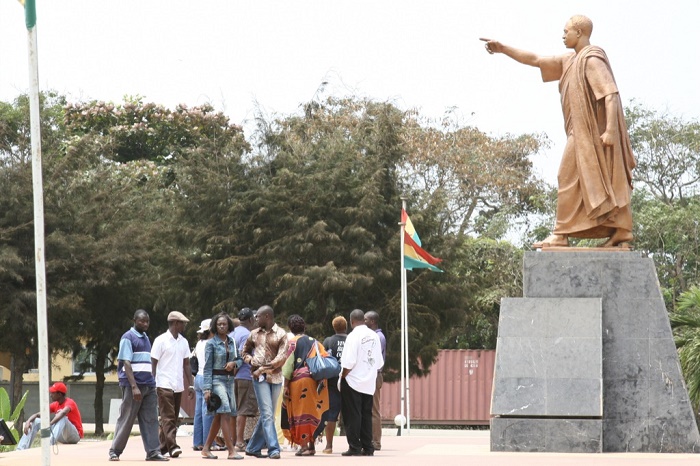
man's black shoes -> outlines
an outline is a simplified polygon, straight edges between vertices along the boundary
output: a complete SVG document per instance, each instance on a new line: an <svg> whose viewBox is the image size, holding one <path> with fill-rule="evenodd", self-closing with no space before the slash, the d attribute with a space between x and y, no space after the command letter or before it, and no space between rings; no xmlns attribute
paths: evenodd
<svg viewBox="0 0 700 466"><path fill-rule="evenodd" d="M266 458L269 456L266 454L264 454L260 452L250 452L246 450L245 453L248 456L253 456L257 458Z"/></svg>
<svg viewBox="0 0 700 466"><path fill-rule="evenodd" d="M341 453L342 456L362 456L362 452L361 451L353 450L348 450Z"/></svg>
<svg viewBox="0 0 700 466"><path fill-rule="evenodd" d="M169 458L166 457L159 453L158 453L151 455L146 458L146 461L169 461Z"/></svg>

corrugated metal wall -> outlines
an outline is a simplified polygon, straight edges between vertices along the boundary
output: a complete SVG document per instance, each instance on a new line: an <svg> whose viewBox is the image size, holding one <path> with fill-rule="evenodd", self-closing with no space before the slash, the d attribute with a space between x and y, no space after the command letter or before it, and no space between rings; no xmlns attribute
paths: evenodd
<svg viewBox="0 0 700 466"><path fill-rule="evenodd" d="M466 425L489 425L490 406L495 358L495 350L441 350L428 376L423 378L411 377L409 388L411 423L423 424ZM381 391L381 411L384 422L393 425L394 417L400 413L400 381L385 383Z"/></svg>

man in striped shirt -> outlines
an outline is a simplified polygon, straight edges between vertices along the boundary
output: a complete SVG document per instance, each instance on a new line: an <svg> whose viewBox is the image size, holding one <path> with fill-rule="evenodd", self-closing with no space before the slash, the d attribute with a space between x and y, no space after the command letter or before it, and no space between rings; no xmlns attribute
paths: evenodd
<svg viewBox="0 0 700 466"><path fill-rule="evenodd" d="M139 309L134 314L134 326L123 335L120 341L118 357L118 374L119 384L122 390L122 401L118 419L116 424L113 442L109 452L109 461L119 461L119 457L125 448L133 426L134 421L138 418L139 426L143 444L147 454L146 461L169 461L160 451L156 387L155 380L152 373L151 356L151 344L146 333L150 323L149 315L145 310Z"/></svg>

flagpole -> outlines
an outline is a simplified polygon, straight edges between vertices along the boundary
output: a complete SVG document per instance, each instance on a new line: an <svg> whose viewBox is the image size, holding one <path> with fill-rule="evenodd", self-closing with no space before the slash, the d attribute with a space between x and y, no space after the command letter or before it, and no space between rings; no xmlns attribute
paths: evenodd
<svg viewBox="0 0 700 466"><path fill-rule="evenodd" d="M399 427L399 435L403 434L405 414L405 368L406 358L405 360L406 320L404 310L406 306L407 295L406 270L404 262L405 244L404 236L405 234L405 223L402 218L400 225L400 231L401 277L401 306L400 310L401 320L401 348L400 381L400 407L401 423ZM406 198L402 196L402 213L406 208Z"/></svg>
<svg viewBox="0 0 700 466"><path fill-rule="evenodd" d="M42 466L50 465L50 437L49 386L49 366L47 321L46 284L44 250L44 216L43 193L40 118L40 108L37 34L35 0L25 0L25 18L28 31L28 43L30 126L32 161L33 199L34 211L35 267L37 311L38 357L40 375L39 388L41 427Z"/></svg>
<svg viewBox="0 0 700 466"><path fill-rule="evenodd" d="M405 388L406 394L406 431L410 436L410 376L409 353L408 315L407 310L407 298L404 302L404 318L406 325L405 347L406 361L405 365L406 375L406 384ZM404 272L405 275L405 269Z"/></svg>
<svg viewBox="0 0 700 466"><path fill-rule="evenodd" d="M403 277L403 301L401 305L401 315L406 326L406 330L404 333L404 338L403 342L404 346L401 359L402 359L404 370L403 376L405 381L404 387L404 391L406 399L406 433L410 435L411 431L411 402L410 391L411 379L408 361L409 361L408 354L408 286L406 276L406 267L402 267ZM404 211L406 210L406 201L404 198L402 206ZM402 235L401 240L401 244L405 243ZM404 230L406 228L404 224Z"/></svg>

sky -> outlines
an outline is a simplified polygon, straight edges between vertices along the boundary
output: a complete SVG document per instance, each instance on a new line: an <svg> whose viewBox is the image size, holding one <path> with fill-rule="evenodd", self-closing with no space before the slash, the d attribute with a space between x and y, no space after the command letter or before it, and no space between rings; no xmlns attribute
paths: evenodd
<svg viewBox="0 0 700 466"><path fill-rule="evenodd" d="M474 126L495 137L532 133L545 134L551 144L533 157L536 173L553 184L565 141L557 83L543 83L538 69L518 64L503 55L488 55L478 37L486 37L543 55L566 53L561 38L565 22L575 13L589 16L594 24L591 42L607 50L624 106L634 102L690 120L700 118L700 54L697 50L700 3L696 0L575 1L569 0L221 0L37 0L39 79L42 90L56 90L72 100L99 100L121 102L127 94L170 107L183 103L190 106L208 103L227 114L233 122L251 128L258 109L267 117L297 113L300 105L318 97L354 95L393 103L403 109L416 109L426 117L439 118L451 110L462 125ZM0 0L0 100L9 102L28 89L27 35L22 7L16 0Z"/></svg>

